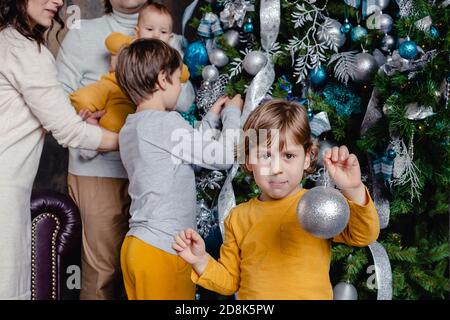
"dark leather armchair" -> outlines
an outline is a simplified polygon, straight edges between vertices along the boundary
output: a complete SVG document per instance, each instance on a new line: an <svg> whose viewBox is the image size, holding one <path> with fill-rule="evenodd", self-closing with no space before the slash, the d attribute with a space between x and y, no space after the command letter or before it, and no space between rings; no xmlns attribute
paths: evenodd
<svg viewBox="0 0 450 320"><path fill-rule="evenodd" d="M60 193L49 191L33 192L31 199L32 243L31 291L33 300L60 300L64 298L76 298L79 293L79 287L71 290L66 285L68 276L67 269L70 265L80 266L81 221L78 209L76 205L69 196L64 195Z"/></svg>

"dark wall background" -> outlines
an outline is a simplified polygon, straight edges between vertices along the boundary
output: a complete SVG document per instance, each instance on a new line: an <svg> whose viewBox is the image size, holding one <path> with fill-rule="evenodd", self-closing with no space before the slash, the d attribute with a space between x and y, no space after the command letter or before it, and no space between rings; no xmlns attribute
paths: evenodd
<svg viewBox="0 0 450 320"><path fill-rule="evenodd" d="M51 135L47 135L45 141L44 148L40 162L39 168L34 185L34 189L49 189L65 193L67 193L67 186L66 182L68 162L68 150L58 145L56 141ZM103 13L103 4L101 0L75 0L65 1L67 6L74 4L79 6L81 10L82 19L89 19L101 16ZM190 0L165 0L157 2L164 3L171 11L174 18L174 32L181 33L181 23L184 10L191 2ZM59 44L55 36L56 31L52 30L49 37L49 48L55 56L59 48ZM62 41L67 30L61 30L59 37L59 42Z"/></svg>

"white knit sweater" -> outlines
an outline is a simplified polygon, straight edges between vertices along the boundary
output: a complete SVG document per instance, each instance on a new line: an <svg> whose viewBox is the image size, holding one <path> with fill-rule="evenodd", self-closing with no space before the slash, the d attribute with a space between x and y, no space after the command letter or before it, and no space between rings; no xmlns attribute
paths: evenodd
<svg viewBox="0 0 450 320"><path fill-rule="evenodd" d="M0 299L27 299L30 295L30 270L31 238L30 199L32 186L38 167L44 141L44 128L51 133L61 145L65 146L95 149L99 146L102 133L100 128L86 123L75 112L57 78L54 58L45 46L38 47L37 43L27 39L13 28L6 28L0 32Z"/></svg>

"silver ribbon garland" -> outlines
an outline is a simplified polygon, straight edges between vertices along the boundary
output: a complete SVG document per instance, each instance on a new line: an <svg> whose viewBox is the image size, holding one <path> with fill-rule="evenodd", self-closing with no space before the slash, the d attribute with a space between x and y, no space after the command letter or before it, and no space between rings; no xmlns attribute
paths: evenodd
<svg viewBox="0 0 450 320"><path fill-rule="evenodd" d="M187 24L187 23L191 18L199 1L200 0L194 0L185 10L183 14L182 21L182 33L183 37L185 33L185 28Z"/></svg>
<svg viewBox="0 0 450 320"><path fill-rule="evenodd" d="M375 272L377 287L377 300L392 300L392 272L390 263L389 258L386 251L382 245L376 241L368 246L371 252L374 262L375 268Z"/></svg>
<svg viewBox="0 0 450 320"><path fill-rule="evenodd" d="M260 6L261 43L263 48L268 56L268 62L254 78L247 90L243 112L241 116L241 125L243 125L251 112L255 109L264 98L275 80L275 72L274 67L268 52L273 46L278 36L281 19L281 9L280 0L262 0ZM224 221L232 208L236 205L234 191L232 186L232 182L239 168L239 164L235 163L229 171L225 182L219 195L218 206L219 225L223 236L224 232Z"/></svg>

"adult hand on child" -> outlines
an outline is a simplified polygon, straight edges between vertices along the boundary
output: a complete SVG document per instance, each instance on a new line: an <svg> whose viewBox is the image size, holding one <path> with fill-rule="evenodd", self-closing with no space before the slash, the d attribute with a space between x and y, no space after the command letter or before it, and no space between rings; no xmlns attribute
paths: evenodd
<svg viewBox="0 0 450 320"><path fill-rule="evenodd" d="M364 185L361 180L361 171L358 159L354 154L350 154L348 149L345 145L340 147L334 147L326 151L324 157L324 163L330 177L345 196L356 203L363 205L367 202Z"/></svg>
<svg viewBox="0 0 450 320"><path fill-rule="evenodd" d="M94 125L98 125L98 122L100 118L106 114L106 110L103 110L97 111L93 113L90 111L86 109L82 109L79 113L79 115L82 119L82 120Z"/></svg>
<svg viewBox="0 0 450 320"><path fill-rule="evenodd" d="M174 236L174 242L171 247L176 251L180 257L188 263L192 265L197 273L201 275L204 271L208 262L209 258L205 248L205 242L197 232L190 228L185 230L180 231L177 235Z"/></svg>

